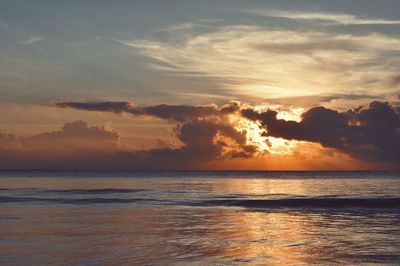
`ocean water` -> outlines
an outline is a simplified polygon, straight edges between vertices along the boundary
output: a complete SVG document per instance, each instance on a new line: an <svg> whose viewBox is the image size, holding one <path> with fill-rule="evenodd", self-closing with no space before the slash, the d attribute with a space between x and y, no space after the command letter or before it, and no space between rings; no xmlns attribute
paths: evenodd
<svg viewBox="0 0 400 266"><path fill-rule="evenodd" d="M120 172L0 171L0 265L237 265L321 265L400 264L400 172L230 172L197 171L169 172Z"/></svg>

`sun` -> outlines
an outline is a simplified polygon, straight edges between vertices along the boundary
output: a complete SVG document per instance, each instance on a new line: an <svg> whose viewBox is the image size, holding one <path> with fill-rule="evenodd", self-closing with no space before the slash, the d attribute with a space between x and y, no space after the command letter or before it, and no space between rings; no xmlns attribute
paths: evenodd
<svg viewBox="0 0 400 266"><path fill-rule="evenodd" d="M264 128L261 125L258 121L252 121L235 114L229 116L230 121L234 126L236 130L246 133L246 144L255 146L258 150L259 155L268 154L266 153L273 154L287 155L291 154L296 147L299 141L291 140L285 140L285 139L268 136L268 131ZM297 117L291 113L287 112L282 112L280 115L280 119L295 120Z"/></svg>
<svg viewBox="0 0 400 266"><path fill-rule="evenodd" d="M238 131L247 133L246 134L246 141L248 145L252 145L257 147L260 152L263 152L268 151L268 147L269 143L267 137L263 136L263 132L265 132L265 131L259 123L249 120L237 115L231 115L230 118L231 122L235 127Z"/></svg>

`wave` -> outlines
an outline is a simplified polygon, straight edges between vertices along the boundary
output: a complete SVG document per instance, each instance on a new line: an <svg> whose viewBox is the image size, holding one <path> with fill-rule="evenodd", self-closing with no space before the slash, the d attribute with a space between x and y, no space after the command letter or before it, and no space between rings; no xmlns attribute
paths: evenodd
<svg viewBox="0 0 400 266"><path fill-rule="evenodd" d="M5 197L0 196L0 203L49 203L72 204L99 204L122 203L130 203L145 202L143 201L150 202L161 202L163 201L153 199L137 198L56 198L34 197L9 197L5 196Z"/></svg>
<svg viewBox="0 0 400 266"><path fill-rule="evenodd" d="M400 197L327 197L295 197L297 198L274 199L231 199L207 200L194 203L195 206L232 206L250 208L267 208L271 209L278 208L296 208L319 209L323 208L336 209L366 208L379 209L400 209Z"/></svg>
<svg viewBox="0 0 400 266"><path fill-rule="evenodd" d="M155 191L146 194L143 198L133 196L135 192L149 191L144 189L67 189L63 190L55 189L0 189L0 192L6 190L15 192L0 196L0 203L38 203L73 204L108 204L113 203L117 204L134 203L171 205L209 207L238 207L264 209L277 209L281 208L298 209L357 209L361 208L374 209L391 209L400 210L400 197L396 196L346 196L340 195L318 196L314 197L306 196L297 196L285 194L276 194L264 195L275 198L251 198L253 195L225 195L214 198L204 200L197 198L171 198L171 200L159 199ZM130 193L133 194L129 197Z"/></svg>
<svg viewBox="0 0 400 266"><path fill-rule="evenodd" d="M31 188L0 188L0 192L16 192L33 193L37 192L38 193L47 193L68 194L110 194L133 193L149 191L146 189L128 189L118 188L90 189L53 189Z"/></svg>
<svg viewBox="0 0 400 266"><path fill-rule="evenodd" d="M57 193L77 194L106 194L125 193L132 193L148 191L145 189L123 189L117 188L119 189L75 189L55 190L47 190L48 192Z"/></svg>

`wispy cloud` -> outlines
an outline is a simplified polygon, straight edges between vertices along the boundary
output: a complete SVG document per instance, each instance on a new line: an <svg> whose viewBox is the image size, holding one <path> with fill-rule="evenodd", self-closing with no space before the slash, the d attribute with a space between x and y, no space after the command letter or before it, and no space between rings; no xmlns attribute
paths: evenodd
<svg viewBox="0 0 400 266"><path fill-rule="evenodd" d="M400 39L382 34L373 33L361 35L287 30L273 30L260 26L249 26L243 25L222 27L213 31L190 36L182 41L120 40L119 43L134 48L140 53L160 63L150 65L164 71L170 71L184 75L200 75L219 78L224 80L224 86L233 90L238 95L255 95L266 98L312 95L316 93L363 93L367 90L376 89L376 94L387 94L395 89L387 83L397 71L400 66L400 59L397 55L400 50Z"/></svg>
<svg viewBox="0 0 400 266"><path fill-rule="evenodd" d="M263 11L257 10L251 12L254 13L270 17L284 18L298 20L317 20L330 22L335 24L352 25L386 25L400 24L400 20L395 20L372 18L361 18L354 15L342 13L317 12L297 11L272 10L268 11L269 10Z"/></svg>
<svg viewBox="0 0 400 266"><path fill-rule="evenodd" d="M22 44L27 45L37 43L43 41L43 39L39 37L30 37L30 38L21 42Z"/></svg>
<svg viewBox="0 0 400 266"><path fill-rule="evenodd" d="M183 23L172 25L166 28L166 31L170 32L177 31L189 30L194 28L198 26L200 25L198 25L193 23L187 22L185 23Z"/></svg>

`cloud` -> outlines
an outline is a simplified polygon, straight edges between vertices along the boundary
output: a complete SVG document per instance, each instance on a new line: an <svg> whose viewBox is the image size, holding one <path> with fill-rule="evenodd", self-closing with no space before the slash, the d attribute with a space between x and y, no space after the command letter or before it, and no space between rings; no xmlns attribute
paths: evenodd
<svg viewBox="0 0 400 266"><path fill-rule="evenodd" d="M102 126L89 126L87 122L81 120L65 123L61 130L39 134L31 137L17 139L23 148L39 150L55 150L53 149L62 150L106 150L117 149L119 142L119 135L118 131Z"/></svg>
<svg viewBox="0 0 400 266"><path fill-rule="evenodd" d="M322 166L345 169L361 165L360 160L371 162L369 167L377 167L377 161L391 168L400 161L400 110L385 102L374 101L366 108L361 107L342 112L322 107L314 107L303 113L299 121L279 119L283 114L273 110L236 102L230 103L219 107L215 105L206 106L180 106L160 105L141 107L125 102L69 103L63 101L60 107L67 107L93 111L101 111L117 113L127 113L133 115L147 115L167 120L175 125L173 132L179 145L170 145L160 139L156 148L142 150L134 150L122 141L118 131L108 126L91 126L86 122L81 120L66 123L60 130L20 138L7 134L0 134L0 169L30 169L34 168L49 169L202 169L209 167L220 169L235 164L238 168L243 161L243 168L251 168L251 160L256 168L270 163L274 169L302 169L302 161L304 167L321 169ZM273 146L276 142L286 146L285 152L275 153L273 149L262 151L263 146Z"/></svg>
<svg viewBox="0 0 400 266"><path fill-rule="evenodd" d="M0 149L17 149L21 151L25 151L29 150L36 151L48 151L61 152L82 150L85 151L97 151L119 149L120 145L121 145L118 131L107 126L89 126L88 123L82 120L73 121L65 123L60 130L38 134L30 137L21 137L19 138L11 134L6 134L0 133Z"/></svg>
<svg viewBox="0 0 400 266"><path fill-rule="evenodd" d="M242 158L250 158L256 151L256 147L246 144L246 136L245 132L239 132L231 125L209 121L193 120L177 126L176 131L176 136L183 144L182 148L176 149L167 148L163 149L154 149L142 152L153 159L149 162L156 161L158 166L169 167L174 166L178 168L192 168L199 164L211 161L223 159Z"/></svg>
<svg viewBox="0 0 400 266"><path fill-rule="evenodd" d="M281 106L302 106L302 108L309 108L314 106L318 103L326 107L334 105L335 108L344 109L348 109L348 106L355 105L361 105L369 101L376 99L376 96L372 96L371 94L339 94L336 93L332 94L319 94L308 96L287 97L281 98L274 98L266 99L264 100L272 105L277 104ZM388 95L386 96L389 100L395 98L395 95Z"/></svg>
<svg viewBox="0 0 400 266"><path fill-rule="evenodd" d="M297 11L271 10L262 11L257 10L251 12L257 14L269 17L285 18L287 19L300 20L323 21L330 22L334 24L347 25L396 25L400 24L400 20L379 19L375 18L360 18L354 15L342 13L317 12Z"/></svg>
<svg viewBox="0 0 400 266"><path fill-rule="evenodd" d="M170 26L165 29L165 31L170 32L181 31L193 29L193 28L201 26L202 25L195 24L188 22L184 23L181 23Z"/></svg>
<svg viewBox="0 0 400 266"><path fill-rule="evenodd" d="M81 110L94 111L112 112L116 113L131 112L135 112L136 108L129 102L92 102L88 103L84 102L58 102L56 101L52 103L55 107L66 108L68 107L77 109Z"/></svg>
<svg viewBox="0 0 400 266"><path fill-rule="evenodd" d="M248 119L255 121L259 121L266 130L264 135L280 138L307 141L319 143L325 147L334 148L356 157L373 161L400 162L400 115L399 110L386 102L372 101L367 108L361 107L343 112L338 111L321 107L314 107L303 113L300 122L283 120L277 118L277 112L272 110L267 110L263 112L258 112L250 108L242 110L242 115Z"/></svg>
<svg viewBox="0 0 400 266"><path fill-rule="evenodd" d="M396 87L400 85L400 75L396 75L392 77L391 77L390 81L390 85Z"/></svg>
<svg viewBox="0 0 400 266"><path fill-rule="evenodd" d="M183 148L154 150L150 153L158 155L168 153L171 157L186 158L192 158L191 154L196 154L196 160L201 160L206 157L215 159L241 157L253 157L259 148L254 145L247 145L246 132L242 132L236 129L234 123L225 117L229 114L241 114L244 118L257 122L265 129L264 137L284 138L288 140L305 141L318 143L327 148L333 148L357 158L380 161L400 161L400 119L399 110L386 102L372 101L367 108L357 108L343 112L323 107L314 107L303 113L299 122L280 119L278 112L270 109L260 112L259 109L235 102L219 107L214 105L208 106L181 106L159 105L147 107L135 107L131 104L116 103L117 107L110 103L61 103L61 107L74 107L79 109L107 111L121 113L120 105L130 107L126 110L133 115L148 115L172 121L178 123L175 132L177 137L183 144ZM129 111L132 107L135 111Z"/></svg>
<svg viewBox="0 0 400 266"><path fill-rule="evenodd" d="M205 162L235 158L250 158L257 151L256 147L246 144L246 132L236 130L225 118L226 114L238 111L238 103L231 103L220 107L214 106L178 106L160 105L140 108L128 103L115 102L95 103L64 103L54 104L59 107L70 107L94 111L101 111L119 113L129 113L133 115L149 115L170 121L175 123L174 133L177 140L181 143L180 147L173 147L158 139L158 148L146 150L133 150L122 142L117 131L111 128L102 126L89 126L87 122L81 120L67 123L58 131L48 132L25 138L16 138L12 135L0 134L0 168L34 168L57 169L197 169ZM18 145L11 146L12 142Z"/></svg>
<svg viewBox="0 0 400 266"><path fill-rule="evenodd" d="M6 134L0 133L0 148L5 149L10 148L14 148L18 146L18 144L17 140L15 136L11 134Z"/></svg>
<svg viewBox="0 0 400 266"><path fill-rule="evenodd" d="M140 167L153 164L155 161L159 167L175 167L179 168L194 167L200 163L211 160L225 159L229 158L250 157L258 150L255 147L246 143L246 132L241 132L235 129L233 125L227 120L227 115L232 114L239 111L241 105L237 102L231 102L219 107L215 105L170 105L164 104L145 107L134 106L131 102L53 102L54 106L62 108L74 108L82 110L121 113L127 113L133 115L154 117L170 121L176 124L174 132L178 140L182 143L182 147L178 148L165 147L163 143L160 148L137 152L130 155L140 162Z"/></svg>
<svg viewBox="0 0 400 266"><path fill-rule="evenodd" d="M27 45L28 45L36 43L43 41L43 38L37 37L30 37L30 38L22 42L22 44Z"/></svg>
<svg viewBox="0 0 400 266"><path fill-rule="evenodd" d="M238 110L238 106L237 103L233 102L220 108L214 105L199 105L195 106L189 105L170 105L164 104L146 107L138 107L129 102L53 102L54 106L62 108L73 108L82 110L121 113L128 113L134 115L145 115L167 120L180 122L205 117L218 116L234 112Z"/></svg>
<svg viewBox="0 0 400 266"><path fill-rule="evenodd" d="M198 32L181 39L174 39L167 41L141 40L119 41L123 45L130 47L139 53L153 59L150 67L163 71L188 76L203 76L211 78L217 78L222 88L239 97L252 97L260 99L303 96L312 96L317 94L370 94L377 99L383 99L387 95L398 93L398 88L392 85L393 76L397 74L400 64L400 60L397 54L400 49L400 39L396 37L377 33L368 33L354 34L316 31L275 29L264 26L244 25L236 26L224 26L208 32Z"/></svg>
<svg viewBox="0 0 400 266"><path fill-rule="evenodd" d="M100 126L89 126L87 122L80 120L67 123L58 131L48 132L29 137L18 138L10 135L0 134L0 169L91 169L101 168L102 163L106 164L106 160L111 160L115 155L124 150L122 144L119 139L119 133L115 130L108 127ZM6 145L2 145L7 141Z"/></svg>

